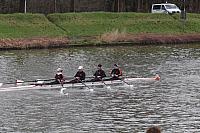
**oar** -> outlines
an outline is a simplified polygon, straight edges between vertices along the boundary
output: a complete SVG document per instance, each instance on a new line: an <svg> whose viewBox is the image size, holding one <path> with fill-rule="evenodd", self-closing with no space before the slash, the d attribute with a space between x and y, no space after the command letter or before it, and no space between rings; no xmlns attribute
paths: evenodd
<svg viewBox="0 0 200 133"><path fill-rule="evenodd" d="M60 93L64 95L68 95L68 93L63 92L67 89L63 87L65 86L62 85L64 85L63 81L60 81L60 83L62 87L60 91Z"/></svg>
<svg viewBox="0 0 200 133"><path fill-rule="evenodd" d="M82 81L79 79L77 80L80 81L83 85L89 89L91 90L89 91L93 91L93 89L92 89Z"/></svg>
<svg viewBox="0 0 200 133"><path fill-rule="evenodd" d="M27 81L20 80L22 81L25 82L31 82L44 81L48 81L55 80L55 78L50 78L52 79L39 79Z"/></svg>
<svg viewBox="0 0 200 133"><path fill-rule="evenodd" d="M59 80L59 82L63 89L64 80Z"/></svg>
<svg viewBox="0 0 200 133"><path fill-rule="evenodd" d="M106 86L108 85L103 81L103 77L101 80L104 85L105 85L107 89L111 89L111 87L110 86Z"/></svg>
<svg viewBox="0 0 200 133"><path fill-rule="evenodd" d="M51 78L53 79L39 79L26 81L20 80L16 80L15 84L16 83L24 83L33 82L44 81L48 81L55 80L55 78Z"/></svg>
<svg viewBox="0 0 200 133"><path fill-rule="evenodd" d="M63 95L69 95L69 93L65 93L66 88L61 88L60 93Z"/></svg>
<svg viewBox="0 0 200 133"><path fill-rule="evenodd" d="M53 79L41 79L31 80L25 81L21 80L17 80L14 82L12 82L0 83L0 86L8 84L12 84L21 83L26 83L33 82L44 81L48 81L55 80L55 78L51 78Z"/></svg>
<svg viewBox="0 0 200 133"><path fill-rule="evenodd" d="M25 81L20 80L16 80L16 82L12 82L0 83L0 88L2 85L6 85L19 83L23 83Z"/></svg>
<svg viewBox="0 0 200 133"><path fill-rule="evenodd" d="M129 85L132 89L133 85L128 83L129 82L124 81L124 79L120 79L121 81L128 85Z"/></svg>

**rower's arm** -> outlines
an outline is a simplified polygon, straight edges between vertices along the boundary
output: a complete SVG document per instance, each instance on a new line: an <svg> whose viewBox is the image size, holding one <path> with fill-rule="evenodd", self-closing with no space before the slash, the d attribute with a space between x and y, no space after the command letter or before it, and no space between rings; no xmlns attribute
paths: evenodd
<svg viewBox="0 0 200 133"><path fill-rule="evenodd" d="M122 69L119 69L119 73L120 71L119 76L122 76Z"/></svg>
<svg viewBox="0 0 200 133"><path fill-rule="evenodd" d="M110 77L111 75L113 78L114 71L113 69L110 73Z"/></svg>
<svg viewBox="0 0 200 133"><path fill-rule="evenodd" d="M84 71L81 79L81 80L85 80L85 74Z"/></svg>
<svg viewBox="0 0 200 133"><path fill-rule="evenodd" d="M106 77L106 75L104 71L102 73L102 78Z"/></svg>

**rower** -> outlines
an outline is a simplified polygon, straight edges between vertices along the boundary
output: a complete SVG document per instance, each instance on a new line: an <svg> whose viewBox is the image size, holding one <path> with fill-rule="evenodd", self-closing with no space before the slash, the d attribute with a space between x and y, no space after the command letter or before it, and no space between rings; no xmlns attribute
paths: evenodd
<svg viewBox="0 0 200 133"><path fill-rule="evenodd" d="M81 83L84 79L85 81L85 72L83 70L83 66L79 66L78 69L78 71L74 77L76 78L68 82L73 83Z"/></svg>
<svg viewBox="0 0 200 133"><path fill-rule="evenodd" d="M57 72L55 76L55 82L53 83L58 84L63 84L64 80L64 77L62 72L64 71L60 68L59 69L58 67Z"/></svg>
<svg viewBox="0 0 200 133"><path fill-rule="evenodd" d="M114 64L114 69L112 69L111 74L110 73L111 77L110 80L116 80L120 79L120 76L122 76L122 71L117 64Z"/></svg>
<svg viewBox="0 0 200 133"><path fill-rule="evenodd" d="M64 81L64 77L62 72L64 71L60 68L58 68L57 70L57 74L56 72L54 79L55 77L55 81L54 81L47 83L40 83L41 81L39 83L39 81L34 85L48 85L61 84L63 87ZM44 82L44 81L43 80L43 82Z"/></svg>
<svg viewBox="0 0 200 133"><path fill-rule="evenodd" d="M94 79L90 80L94 82L95 81L102 81L103 78L107 76L106 75L104 71L103 69L102 71L102 66L100 63L98 66L98 70L95 72L93 76L94 76Z"/></svg>

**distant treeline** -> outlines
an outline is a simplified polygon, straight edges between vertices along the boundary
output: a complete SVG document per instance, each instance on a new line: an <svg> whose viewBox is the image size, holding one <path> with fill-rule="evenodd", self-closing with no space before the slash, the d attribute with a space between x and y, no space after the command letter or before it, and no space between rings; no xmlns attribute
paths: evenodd
<svg viewBox="0 0 200 133"><path fill-rule="evenodd" d="M154 3L162 3L167 1L165 0L0 0L0 13L16 13L21 12L21 13L25 12L25 10L30 13L42 13L46 14L53 13L58 12L56 13L73 12L88 12L95 11L116 12L150 12L151 6ZM185 0L185 4L186 10L187 12L200 13L200 0ZM177 4L180 8L183 8L184 2L184 0L167 0L168 3L173 3Z"/></svg>

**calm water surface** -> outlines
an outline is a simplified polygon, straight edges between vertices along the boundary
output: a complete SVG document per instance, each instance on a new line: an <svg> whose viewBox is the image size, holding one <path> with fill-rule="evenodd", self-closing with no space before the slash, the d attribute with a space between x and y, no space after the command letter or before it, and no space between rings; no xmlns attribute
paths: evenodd
<svg viewBox="0 0 200 133"><path fill-rule="evenodd" d="M154 76L157 72L161 77L161 81L151 82L133 82L133 87L125 85L117 86L111 86L111 90L104 87L95 88L92 92L85 88L83 89L78 88L74 89L70 88L67 91L68 95L61 95L58 90L36 90L4 92L0 92L0 132L5 133L11 132L16 133L81 133L144 133L147 128L153 125L160 126L163 133L200 133L200 95L199 91L200 87L200 45L193 45L144 46L124 47L104 47L57 49L44 50L10 51L0 51L0 82L10 82L19 79L25 80L46 79L54 77L55 71L58 67L63 67L65 76L73 76L79 65L83 65L88 77L92 75L99 63L103 64L103 68L108 74L113 64L118 63L124 71L124 75L130 75L138 77L149 77Z"/></svg>

